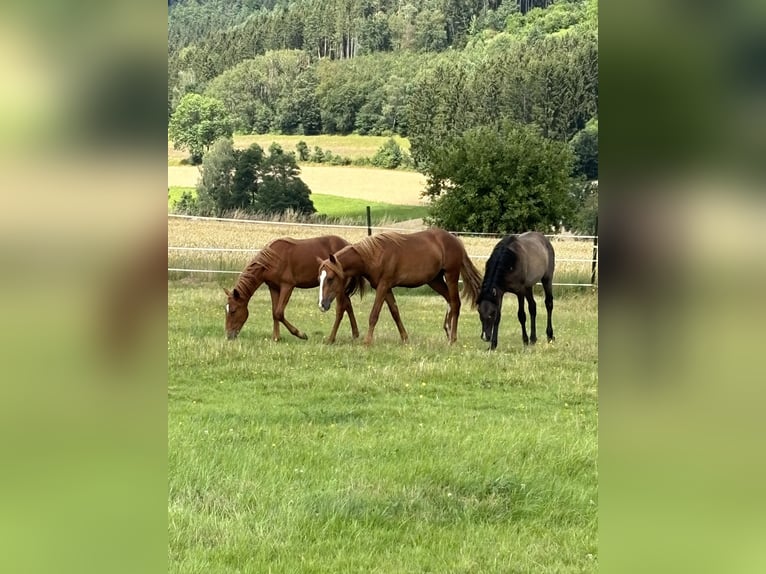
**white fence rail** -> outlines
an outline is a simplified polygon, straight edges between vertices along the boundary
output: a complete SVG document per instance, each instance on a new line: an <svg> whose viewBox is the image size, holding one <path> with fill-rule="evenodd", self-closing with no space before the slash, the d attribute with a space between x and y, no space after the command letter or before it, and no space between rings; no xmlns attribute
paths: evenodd
<svg viewBox="0 0 766 574"><path fill-rule="evenodd" d="M357 225L302 223L271 221L204 217L169 214L168 218L180 218L190 220L227 222L241 224L247 224L315 228L327 228L381 231L407 231L400 228ZM598 252L597 236L587 235L559 234L546 234L549 239L561 241L587 241L592 244L594 258L574 258L556 257L557 263L579 263L590 264L591 283L553 283L558 286L596 287L598 283L594 283L598 261L597 250ZM168 246L168 252L234 253L244 253L257 254L261 249L253 248L208 247L183 246ZM183 273L224 274L233 274L238 275L242 271L219 269L205 269L178 267L168 267L168 272ZM475 232L453 232L455 235L469 237L473 236L482 237L503 237L503 234ZM474 254L468 256L475 260L483 260L488 259L489 255Z"/></svg>

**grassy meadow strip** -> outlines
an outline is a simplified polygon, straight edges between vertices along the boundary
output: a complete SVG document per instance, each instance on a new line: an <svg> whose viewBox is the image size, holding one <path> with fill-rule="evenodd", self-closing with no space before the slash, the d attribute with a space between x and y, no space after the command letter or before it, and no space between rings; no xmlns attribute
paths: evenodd
<svg viewBox="0 0 766 574"><path fill-rule="evenodd" d="M477 312L464 304L457 345L449 347L441 327L446 305L439 296L408 296L405 289L397 293L402 319L410 334L410 344L402 345L387 309L382 313L372 348L353 340L346 320L333 347L322 343L332 324L332 314L318 311L315 290L296 290L286 312L289 319L309 334L309 341L299 341L282 328L283 341L272 343L269 292L261 288L250 302L250 317L236 342L226 341L223 334L223 294L216 282L168 282L168 344L169 548L170 572L595 572L597 568L597 300L591 293L558 298L554 317L557 341L524 350L511 300L502 327L498 352L489 353L480 338ZM372 297L353 299L363 336Z"/></svg>
<svg viewBox="0 0 766 574"><path fill-rule="evenodd" d="M286 312L289 319L309 334L309 341L299 341L282 328L283 341L271 342L270 297L262 288L250 302L250 317L237 340L226 341L223 334L224 294L217 283L186 280L168 282L169 572L595 572L597 568L597 298L591 293L557 297L554 318L557 342L523 349L513 301L507 299L498 351L490 354L480 340L478 314L465 303L459 326L458 343L450 348L441 327L446 305L440 297L397 293L402 319L410 334L410 344L401 345L389 311L383 310L372 348L352 339L345 319L334 346L323 344L334 317L317 309L316 290L296 290ZM353 298L363 336L372 297Z"/></svg>
<svg viewBox="0 0 766 574"><path fill-rule="evenodd" d="M259 144L264 150L268 150L271 144L275 142L288 152L296 152L296 146L300 141L304 141L312 152L317 145L324 151L330 151L334 154L353 159L373 156L390 138L389 136L364 136L355 134L345 135L317 135L313 136L299 135L257 134L234 134L233 139L235 148L244 149L255 143ZM181 165L188 157L188 152L173 149L173 143L168 141L168 165ZM409 151L410 147L409 140L397 135L392 137L403 150Z"/></svg>
<svg viewBox="0 0 766 574"><path fill-rule="evenodd" d="M345 197L312 193L311 197L313 201L318 214L327 216L328 220L332 220L350 224L367 225L366 208L370 206L372 224L384 226L398 222L416 219L422 219L428 215L428 207L423 205L399 205L382 202L377 202Z"/></svg>
<svg viewBox="0 0 766 574"><path fill-rule="evenodd" d="M366 207L370 206L373 225L382 225L415 219L421 219L428 214L428 207L421 205L399 205L331 195L312 193L311 198L319 216L323 216L326 220L345 224L366 225ZM196 189L192 187L173 186L168 189L168 211L172 212L175 206L180 200L184 192L188 192L196 198Z"/></svg>

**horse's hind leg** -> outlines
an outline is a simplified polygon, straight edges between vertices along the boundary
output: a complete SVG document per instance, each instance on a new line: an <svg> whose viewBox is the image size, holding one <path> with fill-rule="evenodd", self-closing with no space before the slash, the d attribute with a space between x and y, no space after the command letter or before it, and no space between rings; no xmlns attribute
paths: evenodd
<svg viewBox="0 0 766 574"><path fill-rule="evenodd" d="M526 328L526 316L524 308L524 295L520 293L517 296L519 306L517 315L519 322L521 326L522 334L522 338L524 345L529 345L529 340Z"/></svg>
<svg viewBox="0 0 766 574"><path fill-rule="evenodd" d="M537 340L536 333L536 303L534 299L533 290L531 286L525 294L529 310L530 320L530 343L535 344Z"/></svg>
<svg viewBox="0 0 766 574"><path fill-rule="evenodd" d="M284 312L294 287L295 286L284 286L280 289L278 305L274 313L274 319L284 324L291 334L301 339L308 339L307 335L303 333L288 321L285 317Z"/></svg>
<svg viewBox="0 0 766 574"><path fill-rule="evenodd" d="M460 313L461 305L460 295L458 286L459 276L459 271L454 274L445 274L445 280L448 290L448 301L450 308L450 324L449 339L451 344L457 340L457 333L458 321Z"/></svg>
<svg viewBox="0 0 766 574"><path fill-rule="evenodd" d="M344 306L344 310L347 314L351 327L353 340L359 338L359 331L356 319L354 313L353 308L350 297L346 297Z"/></svg>
<svg viewBox="0 0 766 574"><path fill-rule="evenodd" d="M542 282L545 293L545 305L547 313L547 323L546 332L549 343L555 340L553 332L552 321L553 302L552 285L552 278L543 278Z"/></svg>
<svg viewBox="0 0 766 574"><path fill-rule="evenodd" d="M450 296L448 287L444 280L443 275L439 275L437 278L428 283L431 288L443 297L449 306L448 310L445 315L444 323L443 327L447 337L453 343L452 333L456 330L452 320L454 314L452 306L450 303Z"/></svg>
<svg viewBox="0 0 766 574"><path fill-rule="evenodd" d="M388 306L393 319L398 329L402 342L407 343L408 339L408 335L404 327L400 317L399 309L393 294L389 289L385 296L385 300Z"/></svg>
<svg viewBox="0 0 766 574"><path fill-rule="evenodd" d="M279 302L279 290L270 286L269 287L269 291L271 296L272 304L273 330L272 337L273 341L280 341L280 336L279 321L277 317L277 310Z"/></svg>

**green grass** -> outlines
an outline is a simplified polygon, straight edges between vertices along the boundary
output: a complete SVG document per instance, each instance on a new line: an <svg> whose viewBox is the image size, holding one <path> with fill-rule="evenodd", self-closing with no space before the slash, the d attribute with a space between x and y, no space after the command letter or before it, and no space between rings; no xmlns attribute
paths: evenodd
<svg viewBox="0 0 766 574"><path fill-rule="evenodd" d="M366 224L366 206L370 206L373 225L379 225L384 222L395 222L421 218L427 216L428 210L426 206L417 206L397 205L381 202L373 202L365 200L320 194L312 194L311 197L318 214L325 215L331 220L342 221L351 224ZM189 191L196 197L196 189L189 187L174 187L169 187L168 198L168 210L171 211L184 192Z"/></svg>
<svg viewBox="0 0 766 574"><path fill-rule="evenodd" d="M171 572L594 572L597 568L597 299L592 293L558 297L553 319L558 342L523 349L513 302L508 299L497 352L488 353L480 340L478 314L465 304L456 345L449 347L441 327L446 304L437 296L409 296L404 289L396 295L411 342L402 346L390 316L384 308L372 348L352 340L345 319L334 346L323 344L334 317L317 310L315 290L296 290L287 309L287 318L310 335L308 341L297 340L282 327L283 341L272 343L269 291L261 288L250 302L250 317L236 342L223 339L223 285L231 285L231 275L214 282L174 281L168 283L168 329L169 555ZM372 296L353 301L363 336Z"/></svg>
<svg viewBox="0 0 766 574"><path fill-rule="evenodd" d="M196 189L191 187L172 186L168 188L168 212L172 211L176 203L180 200L182 196L185 191L189 191L196 198Z"/></svg>
<svg viewBox="0 0 766 574"><path fill-rule="evenodd" d="M318 194L311 194L317 213L326 215L331 219L341 220L353 224L366 224L366 207L371 206L371 217L373 225L379 225L384 222L395 222L416 219L421 219L428 214L428 208L424 206L397 205L381 202L373 202L360 199L346 198L338 196Z"/></svg>

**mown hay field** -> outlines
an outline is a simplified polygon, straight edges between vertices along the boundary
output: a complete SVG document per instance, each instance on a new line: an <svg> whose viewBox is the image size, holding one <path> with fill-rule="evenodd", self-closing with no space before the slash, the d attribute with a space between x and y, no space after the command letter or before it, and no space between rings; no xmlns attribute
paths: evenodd
<svg viewBox="0 0 766 574"><path fill-rule="evenodd" d="M301 165L300 177L309 187L313 193L351 198L402 205L424 205L424 199L420 196L426 185L426 176L416 172L345 166L321 166ZM187 166L168 166L168 187L196 187L200 172L197 167Z"/></svg>
<svg viewBox="0 0 766 574"><path fill-rule="evenodd" d="M235 134L233 137L234 147L243 150L255 142L267 151L272 143L277 143L287 152L296 152L296 146L300 141L304 141L312 153L316 145L324 151L330 151L335 155L356 159L374 156L378 149L390 139L394 139L402 149L409 151L410 147L409 140L398 135L390 136L375 136L351 134L347 135L318 135L312 136L265 134L251 134L247 135ZM168 145L168 165L180 165L182 161L188 158L188 152L174 149L173 144L169 140Z"/></svg>

